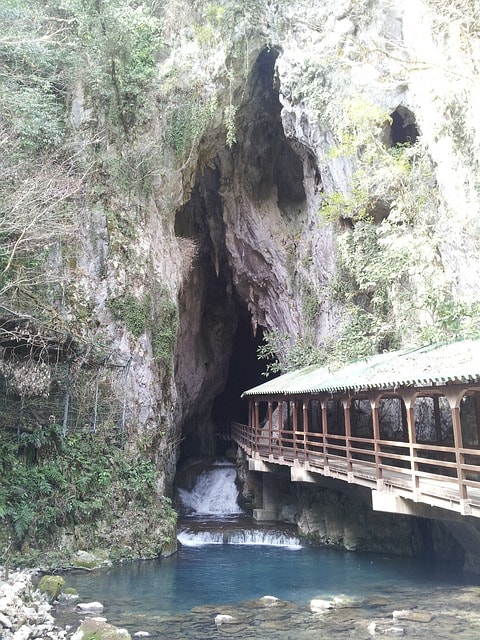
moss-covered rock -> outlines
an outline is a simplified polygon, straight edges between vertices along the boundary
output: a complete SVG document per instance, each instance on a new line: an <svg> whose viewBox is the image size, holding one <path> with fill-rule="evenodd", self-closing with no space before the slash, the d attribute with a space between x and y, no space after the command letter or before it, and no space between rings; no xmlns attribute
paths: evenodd
<svg viewBox="0 0 480 640"><path fill-rule="evenodd" d="M132 640L128 630L116 627L101 620L90 618L86 618L80 625L72 637L72 640Z"/></svg>
<svg viewBox="0 0 480 640"><path fill-rule="evenodd" d="M98 550L90 551L78 550L72 558L72 563L75 568L94 569L103 566L109 566L112 564L107 552L104 550Z"/></svg>
<svg viewBox="0 0 480 640"><path fill-rule="evenodd" d="M62 577L53 575L44 575L41 579L38 586L39 591L47 596L49 602L52 602L58 598L60 594L65 583L64 579Z"/></svg>

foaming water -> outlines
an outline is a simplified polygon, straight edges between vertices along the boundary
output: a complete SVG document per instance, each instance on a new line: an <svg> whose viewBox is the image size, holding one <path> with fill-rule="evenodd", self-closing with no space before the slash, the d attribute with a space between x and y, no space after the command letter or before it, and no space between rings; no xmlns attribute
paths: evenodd
<svg viewBox="0 0 480 640"><path fill-rule="evenodd" d="M196 530L186 527L178 532L177 539L180 544L187 547L197 547L207 545L217 545L222 544L256 546L261 546L284 547L293 550L302 548L301 540L297 536L288 534L278 530L256 529L236 529L214 530Z"/></svg>
<svg viewBox="0 0 480 640"><path fill-rule="evenodd" d="M236 467L232 463L218 461L209 468L202 471L196 478L192 489L178 488L177 493L183 512L187 515L204 516L213 516L222 517L243 514L242 510L238 503L238 489L235 482L236 478Z"/></svg>

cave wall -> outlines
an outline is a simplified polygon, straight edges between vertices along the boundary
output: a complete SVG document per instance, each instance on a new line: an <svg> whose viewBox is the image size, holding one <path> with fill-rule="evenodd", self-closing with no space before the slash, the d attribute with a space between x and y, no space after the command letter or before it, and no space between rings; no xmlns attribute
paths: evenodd
<svg viewBox="0 0 480 640"><path fill-rule="evenodd" d="M172 44L159 61L159 109L143 135L159 140L163 159L156 164L151 194L137 203L140 210L148 210L132 261L109 255L110 290L127 280L140 282L148 289L153 279L139 268L146 245L154 263L154 279L167 282L178 302L179 316L174 372L167 395L151 370L148 334L138 340L140 370L133 369L131 405L138 405L138 381L145 379L141 416L150 415L153 425L161 413L172 441L167 476L171 483L181 438L198 434L194 450L213 452L215 425L211 415L215 400L223 393L231 364L232 342L241 315L251 326L253 343L261 333L276 330L288 336L291 343L306 338L318 345L334 343L349 316L348 301L332 295L331 283L338 275L338 244L354 227L348 210L332 223L318 214L331 194L348 194L358 161L354 154L338 153L346 116L345 103L358 97L362 119L373 105L391 116L392 122L377 133L384 147L404 144L409 136L432 159L433 175L428 172L418 181L434 196L425 206L424 216L408 223L396 222L403 234L388 241L402 245L419 241L419 261L409 270L408 289L421 306L425 279L442 289L445 280L459 300L478 300L476 239L478 200L474 176L478 147L477 122L471 115L477 88L472 72L479 60L476 45L467 52L468 23L452 26L447 9L439 11L433 0L402 7L383 2L340 3L326 2L320 7L308 0L292 3L259 3L225 15L225 22L196 10L176 13L180 18L166 23ZM395 192L398 185L387 172L366 185L375 221L379 223L403 203ZM174 122L184 147L172 146L161 133L162 126L170 136L172 109L180 114ZM195 26L200 21L216 34L207 47ZM457 76L453 85L449 82L460 59L466 65L468 80ZM400 287L393 284L392 323L403 302L394 298ZM424 322L429 313L420 309L409 325ZM413 338L408 326L403 326L405 345ZM458 135L459 122L465 123L463 138ZM195 77L194 90L186 89Z"/></svg>
<svg viewBox="0 0 480 640"><path fill-rule="evenodd" d="M461 0L461 12L436 0L392 4L386 0L341 1L288 0L207 5L186 0L168 0L157 7L155 71L147 88L141 87L142 104L129 131L124 116L132 105L110 101L110 111L96 77L81 74L67 81L64 119L79 181L73 204L78 220L67 242L59 239L46 267L55 277L45 296L62 322L85 344L91 340L105 349L105 361L115 374L107 393L125 423L127 447L153 458L158 470L158 495L170 492L183 439L189 442L185 454L214 453L219 405L231 373L233 342L240 324L249 336L249 349L254 349L262 336L276 330L286 336L284 357L288 364L291 346L306 343L323 349L323 355L338 343L354 345L379 322L380 328L368 348L376 349L453 335L439 332L443 322L478 331L480 256L478 249L480 125L475 113L480 95L478 9L471 0ZM389 164L389 149L399 152L413 131L415 142L400 164ZM390 258L382 282L377 282L378 256ZM349 323L361 303L368 312L357 325ZM377 242L364 253L369 231ZM344 327L354 326L345 340Z"/></svg>

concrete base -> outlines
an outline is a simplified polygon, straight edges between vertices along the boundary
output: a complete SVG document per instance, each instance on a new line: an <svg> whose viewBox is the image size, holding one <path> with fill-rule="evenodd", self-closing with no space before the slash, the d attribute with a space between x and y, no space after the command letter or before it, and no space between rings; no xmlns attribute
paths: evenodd
<svg viewBox="0 0 480 640"><path fill-rule="evenodd" d="M253 509L253 517L255 521L260 522L275 522L277 519L277 509Z"/></svg>
<svg viewBox="0 0 480 640"><path fill-rule="evenodd" d="M248 465L249 471L255 471L265 473L272 473L272 466L260 459L254 458L248 458Z"/></svg>
<svg viewBox="0 0 480 640"><path fill-rule="evenodd" d="M318 474L313 473L304 469L303 467L297 466L292 466L290 469L291 477L292 482L316 483L320 482L319 481Z"/></svg>
<svg viewBox="0 0 480 640"><path fill-rule="evenodd" d="M458 514L452 511L431 506L427 504L410 500L389 492L384 491L372 490L372 507L374 511L379 511L432 519L442 520L461 521L462 517Z"/></svg>

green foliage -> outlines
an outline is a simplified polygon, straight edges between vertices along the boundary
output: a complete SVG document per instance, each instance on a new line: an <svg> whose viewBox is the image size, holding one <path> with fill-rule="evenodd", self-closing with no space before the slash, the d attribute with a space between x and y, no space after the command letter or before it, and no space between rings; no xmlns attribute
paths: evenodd
<svg viewBox="0 0 480 640"><path fill-rule="evenodd" d="M200 139L216 110L217 104L216 97L203 95L198 87L178 93L176 98L172 103L167 113L167 119L166 142L179 158L183 158L188 155Z"/></svg>
<svg viewBox="0 0 480 640"><path fill-rule="evenodd" d="M156 471L151 461L136 454L130 455L105 439L82 434L72 435L59 439L45 435L46 447L34 460L18 448L15 436L4 431L0 444L0 521L13 532L17 545L26 543L39 548L49 543L62 527L68 527L80 522L94 524L97 518L107 517L112 510L134 505L142 509L156 502ZM172 514L167 508L166 530L170 525Z"/></svg>
<svg viewBox="0 0 480 640"><path fill-rule="evenodd" d="M332 160L339 157L349 158L354 167L346 192L326 193L319 212L324 221L334 222L345 217L354 221L370 221L385 218L398 201L403 200L413 183L411 172L413 160L419 149L406 144L387 147L384 140L386 127L391 124L391 117L376 105L356 97L346 101L342 108L337 131L338 144L332 148L329 155ZM418 210L421 204L410 201L409 206ZM418 194L424 183L424 179L416 190Z"/></svg>
<svg viewBox="0 0 480 640"><path fill-rule="evenodd" d="M367 212L368 198L368 193L365 188L357 187L352 189L347 193L335 192L328 194L323 198L319 212L320 215L325 222L332 223L344 218L348 218L352 220L368 220L370 216Z"/></svg>
<svg viewBox="0 0 480 640"><path fill-rule="evenodd" d="M128 293L127 295L112 299L108 303L109 308L116 319L124 322L130 333L137 339L150 325L151 302L148 296L139 299Z"/></svg>
<svg viewBox="0 0 480 640"><path fill-rule="evenodd" d="M126 2L119 0L104 0L94 3L85 3L80 0L57 0L53 9L60 15L76 24L75 33L77 50L80 55L77 59L83 66L84 77L99 107L106 110L111 124L117 122L127 135L140 119L154 83L157 57L161 44L161 23L147 3L130 0Z"/></svg>
<svg viewBox="0 0 480 640"><path fill-rule="evenodd" d="M282 373L315 364L321 364L325 359L326 353L323 347L316 345L311 335L300 337L293 341L288 334L273 330L265 335L263 344L258 347L257 352L257 357L261 360L266 360L267 362L264 375L268 376L272 374Z"/></svg>
<svg viewBox="0 0 480 640"><path fill-rule="evenodd" d="M0 8L0 21L2 25L2 36L0 36L0 107L3 117L2 124L22 150L31 151L54 148L62 143L65 133L65 117L64 113L68 72L68 66L71 61L70 50L58 33L61 29L49 22L38 2L20 2L5 1Z"/></svg>
<svg viewBox="0 0 480 640"><path fill-rule="evenodd" d="M153 356L166 375L170 373L172 358L176 341L178 325L178 308L169 291L166 287L158 286L151 295L137 299L130 294L110 300L108 305L114 316L118 320L124 321L127 328L133 336L137 338L147 330L151 333Z"/></svg>
<svg viewBox="0 0 480 640"><path fill-rule="evenodd" d="M153 302L152 341L153 355L166 374L170 374L173 353L175 348L178 326L178 307L172 299L170 292L165 287L159 287L155 293Z"/></svg>
<svg viewBox="0 0 480 640"><path fill-rule="evenodd" d="M340 331L329 353L329 360L341 364L387 350L398 348L402 346L446 341L480 336L480 304L475 301L463 301L456 299L449 282L440 264L436 262L437 251L431 237L423 235L419 228L415 235L409 227L393 224L386 220L380 225L365 222L356 224L354 229L338 237L337 273L330 286L330 295L333 301L338 302L344 310Z"/></svg>

